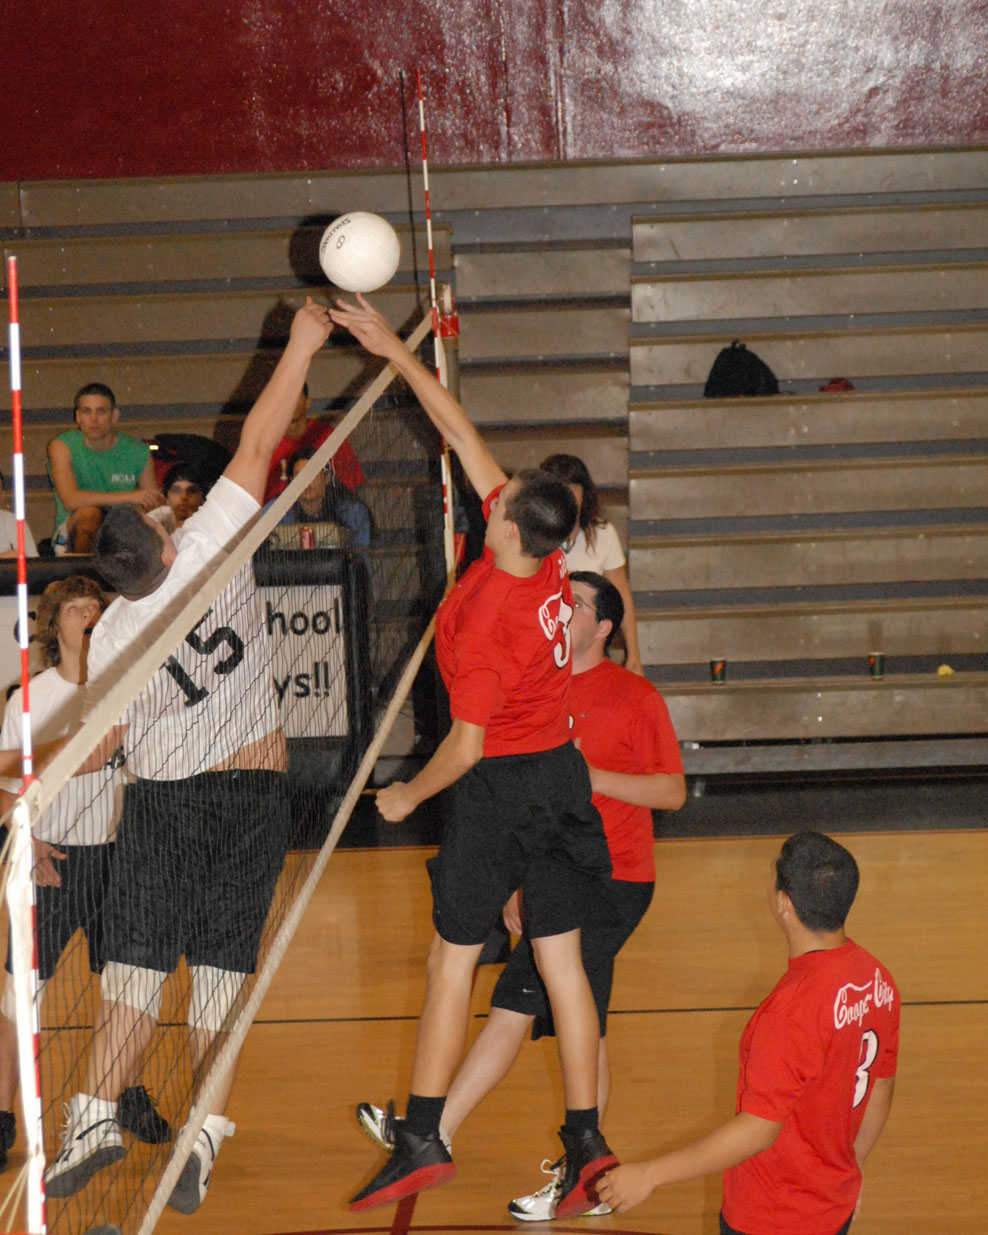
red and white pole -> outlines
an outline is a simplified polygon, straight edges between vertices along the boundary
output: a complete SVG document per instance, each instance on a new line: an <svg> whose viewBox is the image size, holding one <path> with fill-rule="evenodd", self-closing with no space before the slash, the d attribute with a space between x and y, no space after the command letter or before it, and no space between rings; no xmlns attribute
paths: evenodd
<svg viewBox="0 0 988 1235"><path fill-rule="evenodd" d="M443 337L457 337L459 332L458 321L453 310L451 288L444 287L444 314L440 313L437 295L428 165L428 157L423 88L421 71L417 69L417 81L427 242L429 262L430 306L433 335L436 377L448 389L448 375L443 344ZM444 440L442 458L442 488L443 492L445 553L448 579L451 580L463 551L463 538L454 537L451 467L448 446Z"/></svg>
<svg viewBox="0 0 988 1235"><path fill-rule="evenodd" d="M44 1182L44 1159L40 1081L40 1025L38 998L35 896L30 812L24 799L19 799L12 816L11 852L7 894L11 932L11 952L16 1012L19 1070L27 1156L27 1231L43 1235L46 1230ZM7 256L7 278L9 309L9 362L12 398L14 499L17 524L17 574L18 636L21 653L22 719L22 794L34 781L29 689L28 593L25 546L25 488L22 422L20 337L17 258Z"/></svg>

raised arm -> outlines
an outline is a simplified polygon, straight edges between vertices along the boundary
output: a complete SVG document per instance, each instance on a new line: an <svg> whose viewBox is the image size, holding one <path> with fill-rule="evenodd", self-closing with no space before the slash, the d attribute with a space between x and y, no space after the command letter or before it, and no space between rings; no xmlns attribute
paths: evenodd
<svg viewBox="0 0 988 1235"><path fill-rule="evenodd" d="M330 313L333 321L349 330L368 352L388 360L408 383L432 422L458 456L468 478L482 499L506 481L507 477L458 402L408 349L385 320L363 296L358 295L359 307L340 299Z"/></svg>
<svg viewBox="0 0 988 1235"><path fill-rule="evenodd" d="M244 421L238 447L224 474L253 496L260 504L263 500L271 459L275 448L284 436L306 379L311 359L327 340L332 329L328 309L307 297L306 303L295 315L286 347L267 384Z"/></svg>
<svg viewBox="0 0 988 1235"><path fill-rule="evenodd" d="M52 482L65 509L70 512L87 507L104 507L127 504L136 505L146 512L160 504L163 498L154 481L153 467L149 461L139 479L137 487L131 490L112 492L83 490L78 485L73 468L71 454L66 444L56 438L49 442L47 449Z"/></svg>

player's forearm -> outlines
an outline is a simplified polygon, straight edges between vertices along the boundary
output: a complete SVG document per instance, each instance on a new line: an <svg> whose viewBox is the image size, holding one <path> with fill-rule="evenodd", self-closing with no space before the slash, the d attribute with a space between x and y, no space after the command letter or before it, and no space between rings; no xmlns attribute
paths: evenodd
<svg viewBox="0 0 988 1235"><path fill-rule="evenodd" d="M71 512L88 507L107 507L135 503L139 489L119 491L89 491L76 488L69 491L58 490L59 497L66 510Z"/></svg>
<svg viewBox="0 0 988 1235"><path fill-rule="evenodd" d="M471 483L479 495L483 498L506 479L504 472L493 458L479 433L457 401L410 351L402 343L388 358L410 386L430 420L459 458Z"/></svg>
<svg viewBox="0 0 988 1235"><path fill-rule="evenodd" d="M717 1174L736 1166L772 1145L782 1125L741 1112L700 1139L645 1164L652 1188L689 1180L711 1174Z"/></svg>
<svg viewBox="0 0 988 1235"><path fill-rule="evenodd" d="M884 1127L890 1111L894 1089L894 1078L876 1078L872 1092L854 1146L857 1161L861 1167L878 1139Z"/></svg>
<svg viewBox="0 0 988 1235"><path fill-rule="evenodd" d="M646 774L632 774L606 770L590 766L591 786L595 792L628 804L646 807L650 809L679 810L686 800L685 776L679 774L658 773Z"/></svg>
<svg viewBox="0 0 988 1235"><path fill-rule="evenodd" d="M482 737L479 747L466 741L454 728L440 744L432 757L425 766L407 785L407 793L416 806L451 785L474 766L482 754Z"/></svg>
<svg viewBox="0 0 988 1235"><path fill-rule="evenodd" d="M245 419L242 427L238 451L248 452L268 463L275 448L284 436L306 380L311 360L311 353L302 340L290 338L267 384Z"/></svg>

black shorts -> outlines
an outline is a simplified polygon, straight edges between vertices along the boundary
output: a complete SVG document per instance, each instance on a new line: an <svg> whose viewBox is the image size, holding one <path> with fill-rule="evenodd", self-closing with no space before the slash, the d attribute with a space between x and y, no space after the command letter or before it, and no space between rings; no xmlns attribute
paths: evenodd
<svg viewBox="0 0 988 1235"><path fill-rule="evenodd" d="M106 960L167 972L174 970L182 954L189 965L208 965L237 972L254 972L261 935L284 858L288 819L283 772L237 770L207 773L174 781L139 780L126 788L105 915Z"/></svg>
<svg viewBox="0 0 988 1235"><path fill-rule="evenodd" d="M454 784L451 816L438 855L428 863L433 893L433 922L441 937L451 943L465 945L483 944L498 919L507 900L518 887L523 888L528 932L535 938L565 933L580 926L582 902L598 880L610 874L611 866L600 815L592 804L587 764L570 742L552 750L529 754L483 758Z"/></svg>
<svg viewBox="0 0 988 1235"><path fill-rule="evenodd" d="M95 845L53 845L56 850L65 854L65 859L51 859L61 879L61 887L37 886L35 890L39 979L46 980L52 977L62 954L76 930L81 928L86 938L91 972L100 973L104 962L103 905L109 883L114 843ZM7 973L12 970L8 937Z"/></svg>
<svg viewBox="0 0 988 1235"><path fill-rule="evenodd" d="M727 1224L722 1213L719 1217L720 1225L720 1235L746 1235L746 1233L738 1231ZM834 1234L836 1235L848 1235L852 1222L852 1218L848 1218L847 1222Z"/></svg>
<svg viewBox="0 0 988 1235"><path fill-rule="evenodd" d="M655 884L601 879L595 887L581 926L582 958L597 1009L601 1036L606 1035L606 1021L612 988L614 961L620 949L636 928L650 905ZM539 975L529 939L524 936L515 947L493 991L492 1006L535 1017L532 1032L532 1039L555 1034L547 991Z"/></svg>

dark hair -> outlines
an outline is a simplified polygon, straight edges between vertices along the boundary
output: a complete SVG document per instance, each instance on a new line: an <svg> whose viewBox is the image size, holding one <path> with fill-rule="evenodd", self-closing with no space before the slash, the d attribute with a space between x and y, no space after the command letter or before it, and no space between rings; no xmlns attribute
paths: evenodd
<svg viewBox="0 0 988 1235"><path fill-rule="evenodd" d="M178 462L170 467L165 474L162 484L162 489L166 497L170 487L178 481L183 480L196 484L205 496L211 486L211 482L207 474L195 464L184 462Z"/></svg>
<svg viewBox="0 0 988 1235"><path fill-rule="evenodd" d="M109 400L112 407L116 409L117 403L113 390L108 385L97 382L91 382L81 387L75 394L73 402L73 412L77 411L82 398L88 396L99 396Z"/></svg>
<svg viewBox="0 0 988 1235"><path fill-rule="evenodd" d="M784 843L776 863L776 888L788 895L803 926L812 931L837 931L843 927L855 897L859 881L858 866L852 854L840 844L824 834L813 831L804 831L790 837Z"/></svg>
<svg viewBox="0 0 988 1235"><path fill-rule="evenodd" d="M570 583L581 583L593 589L595 618L598 622L606 620L611 621L611 630L604 644L605 654L619 630L624 617L624 602L616 586L603 576L598 573L590 571L575 571L570 574Z"/></svg>
<svg viewBox="0 0 988 1235"><path fill-rule="evenodd" d="M600 514L600 500L598 492L586 465L579 457L566 454L555 454L547 457L539 467L569 484L579 484L583 490L578 517L579 526L585 535L588 548L592 551L595 545L597 528L603 525L605 521Z"/></svg>
<svg viewBox="0 0 988 1235"><path fill-rule="evenodd" d="M58 642L58 619L61 606L71 600L79 598L90 598L99 602L101 614L108 605L105 596L95 581L83 576L70 576L50 583L45 589L38 603L35 624L35 638L41 650L45 668L56 667L61 661L61 654Z"/></svg>
<svg viewBox="0 0 988 1235"><path fill-rule="evenodd" d="M296 463L305 462L314 457L316 451L316 447L309 445L304 445L292 454L288 462L288 470L290 474L293 471Z"/></svg>
<svg viewBox="0 0 988 1235"><path fill-rule="evenodd" d="M95 545L94 564L98 572L115 590L131 594L142 595L162 570L162 541L155 528L146 522L138 510L132 505L127 504L109 508L105 512Z"/></svg>
<svg viewBox="0 0 988 1235"><path fill-rule="evenodd" d="M506 503L504 509L505 516L518 526L522 551L528 556L542 558L561 546L572 529L577 517L576 501L571 491L557 478L539 469L526 469L515 474L519 484Z"/></svg>

